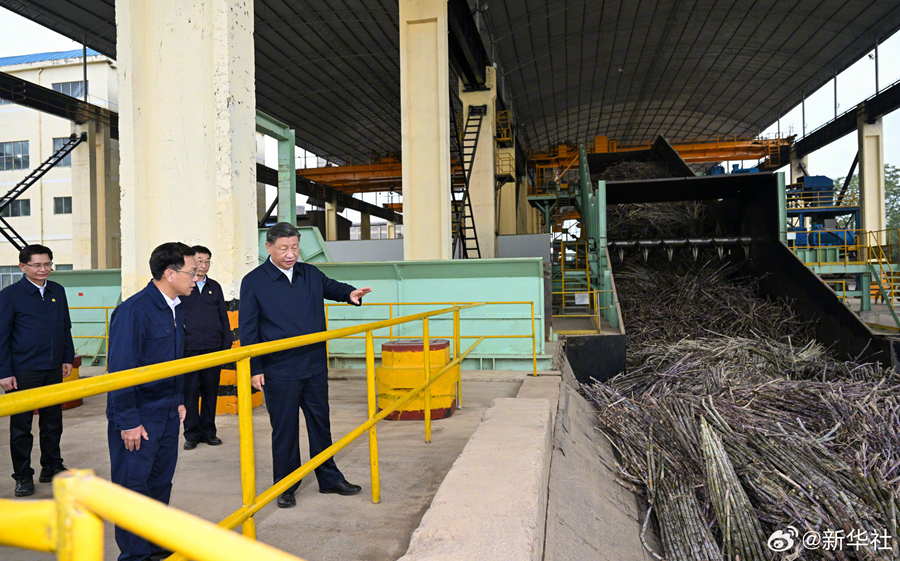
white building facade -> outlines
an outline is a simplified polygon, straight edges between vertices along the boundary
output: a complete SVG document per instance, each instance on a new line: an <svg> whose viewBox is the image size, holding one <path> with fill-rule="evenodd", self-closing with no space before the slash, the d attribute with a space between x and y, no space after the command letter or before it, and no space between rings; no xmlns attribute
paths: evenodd
<svg viewBox="0 0 900 561"><path fill-rule="evenodd" d="M28 243L38 243L51 248L57 269L89 268L90 257L78 256L75 227L83 228L83 222L74 218L91 212L83 206L92 204L87 196L79 196L77 185L90 184L87 180L73 181L73 174L89 172L89 165L79 165L79 158L84 158L89 148L83 143L60 164L54 167L1 213L4 218ZM0 196L5 195L48 158L77 130L73 122L0 99ZM0 71L77 98L84 99L84 68L81 50L0 58ZM88 49L87 66L87 102L118 113L117 79L115 61ZM4 238L0 238L0 289L20 276L18 265L18 250ZM109 148L110 181L106 186L109 202L118 205L118 140L112 139ZM112 248L110 268L118 268L120 259L118 226L105 233Z"/></svg>

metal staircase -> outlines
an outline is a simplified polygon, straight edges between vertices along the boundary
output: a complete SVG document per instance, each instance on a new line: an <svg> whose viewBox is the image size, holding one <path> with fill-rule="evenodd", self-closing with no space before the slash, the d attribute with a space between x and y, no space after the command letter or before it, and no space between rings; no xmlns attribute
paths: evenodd
<svg viewBox="0 0 900 561"><path fill-rule="evenodd" d="M87 133L83 132L80 136L72 134L68 140L46 160L31 172L0 199L0 213L10 206L12 202L38 181L51 169L59 163L74 150L77 145L87 141ZM21 235L16 232L8 222L0 214L0 232L16 249L20 250L28 244Z"/></svg>
<svg viewBox="0 0 900 561"><path fill-rule="evenodd" d="M487 111L487 105L469 106L469 112L462 131L456 131L454 135L456 141L458 162L461 167L464 180L463 184L451 184L452 225L453 231L453 258L481 258L469 192L470 180L475 156L482 127L482 123ZM455 110L451 102L451 110L452 114L451 123L454 128L458 128Z"/></svg>

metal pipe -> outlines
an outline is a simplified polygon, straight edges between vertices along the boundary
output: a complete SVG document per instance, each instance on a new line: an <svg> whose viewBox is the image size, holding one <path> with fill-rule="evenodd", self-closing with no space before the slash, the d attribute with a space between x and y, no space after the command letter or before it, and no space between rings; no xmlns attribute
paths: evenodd
<svg viewBox="0 0 900 561"><path fill-rule="evenodd" d="M237 362L236 366L237 372L236 381L238 400L240 464L241 474L242 501L245 507L251 505L255 497L256 491L252 412L252 395L250 359L246 358ZM243 523L242 532L244 536L250 539L256 539L255 519L251 516Z"/></svg>
<svg viewBox="0 0 900 561"><path fill-rule="evenodd" d="M483 305L477 304L463 305L350 327L231 349L194 357L186 358L151 366L136 368L110 374L77 380L72 382L19 391L0 396L0 417L7 416L83 398L171 377L244 359L353 335L451 312L455 309L463 309Z"/></svg>
<svg viewBox="0 0 900 561"><path fill-rule="evenodd" d="M83 98L84 102L88 103L88 81L87 68L86 35L83 35Z"/></svg>
<svg viewBox="0 0 900 561"><path fill-rule="evenodd" d="M57 508L53 500L28 501L0 499L0 545L17 548L48 552L56 552L57 538Z"/></svg>
<svg viewBox="0 0 900 561"><path fill-rule="evenodd" d="M255 503L250 507L245 507L236 511L220 522L219 526L232 530L242 523L247 517L251 516L260 510L288 488L310 473L373 426L417 396L428 386L430 382L423 382L383 409L373 418L362 424L277 483L256 497ZM442 367L432 378L431 384L458 365L461 365L466 356L478 346L486 337L482 336L477 339L458 359ZM174 561L183 557L176 555L169 558L169 561Z"/></svg>
<svg viewBox="0 0 900 561"><path fill-rule="evenodd" d="M58 561L104 561L104 542L103 521L94 513L80 505L75 494L75 490L81 479L77 475L68 474L55 478L53 482L53 490L56 503L58 530L56 552ZM95 477L91 469L78 472L89 477Z"/></svg>
<svg viewBox="0 0 900 561"><path fill-rule="evenodd" d="M423 318L423 325L424 374L425 380L428 384L425 389L424 401L425 443L431 443L431 394L430 381L431 377L430 354L430 339L428 318Z"/></svg>
<svg viewBox="0 0 900 561"><path fill-rule="evenodd" d="M101 479L86 471L73 471L56 477L68 477L77 479L70 491L79 505L129 531L171 550L185 554L188 558L200 561L245 561L249 559L277 561L297 561L298 558L261 543L246 539L212 523Z"/></svg>
<svg viewBox="0 0 900 561"><path fill-rule="evenodd" d="M875 76L876 94L880 93L879 80L879 73L878 50L878 40L876 37L875 42L874 58L875 64Z"/></svg>
<svg viewBox="0 0 900 561"><path fill-rule="evenodd" d="M376 375L374 359L374 348L373 333L370 329L366 334L366 360L367 382L367 396L368 414L370 420L374 419L377 412L377 398ZM378 460L378 452L376 426L373 424L369 431L369 444L370 466L372 493L372 501L375 505L380 502L380 480Z"/></svg>

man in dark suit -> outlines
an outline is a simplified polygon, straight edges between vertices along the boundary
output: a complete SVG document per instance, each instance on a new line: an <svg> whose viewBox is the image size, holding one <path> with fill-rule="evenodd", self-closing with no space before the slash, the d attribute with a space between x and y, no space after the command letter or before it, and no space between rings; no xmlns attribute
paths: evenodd
<svg viewBox="0 0 900 561"><path fill-rule="evenodd" d="M217 282L207 276L211 263L212 253L208 248L198 245L193 247L197 269L196 289L189 295L181 298L185 316L185 358L231 349L233 340L222 289ZM184 398L186 413L184 424L184 450L194 450L200 441L211 446L222 445L222 440L217 437L215 420L221 365L186 374L184 378Z"/></svg>
<svg viewBox="0 0 900 561"><path fill-rule="evenodd" d="M61 383L63 378L72 372L74 358L74 348L71 333L71 324L65 290L61 285L48 280L52 267L52 250L40 245L28 245L20 251L19 266L24 275L20 281L0 291L0 386L7 392L36 388ZM28 496L34 494L33 469L31 465L33 411L10 416L10 446L16 483L15 497ZM57 473L66 470L61 456L62 412L61 404L39 409L39 422L41 457L40 482L48 484Z"/></svg>
<svg viewBox="0 0 900 561"><path fill-rule="evenodd" d="M316 267L299 262L299 231L289 223L278 223L267 231L266 248L271 257L242 279L240 295L240 339L243 346L325 331L324 298L359 305L363 296L371 291L370 287L355 289L351 286L328 278ZM328 398L327 358L324 342L258 357L251 358L252 386L264 393L272 427L272 446L274 479L276 483L301 466L299 443L299 409L303 410L308 432L310 458L332 445ZM331 458L315 470L320 492L351 495L360 491L361 487L348 483ZM281 509L295 506L297 483L279 496L276 502Z"/></svg>
<svg viewBox="0 0 900 561"><path fill-rule="evenodd" d="M183 402L183 376L177 376L109 392L107 405L108 433L112 482L168 505L177 460L180 422L186 417ZM189 295L195 284L197 269L193 250L183 243L169 242L154 248L150 258L151 280L145 288L119 305L113 313L110 324L109 367L111 373L184 358L184 315L180 298ZM121 551L118 561L138 561L162 559L170 553L160 547L117 526L115 530L115 539Z"/></svg>

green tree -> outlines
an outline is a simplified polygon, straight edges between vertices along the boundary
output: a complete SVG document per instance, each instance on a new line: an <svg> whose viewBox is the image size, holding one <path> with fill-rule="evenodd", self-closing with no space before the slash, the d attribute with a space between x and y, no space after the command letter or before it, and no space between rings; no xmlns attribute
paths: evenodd
<svg viewBox="0 0 900 561"><path fill-rule="evenodd" d="M886 163L884 167L885 186L886 228L900 228L900 168ZM859 179L858 174L854 174L851 178L845 195L844 204L858 204L859 198ZM841 177L834 180L835 198L842 188L846 177ZM849 217L839 219L840 227L845 228L850 227Z"/></svg>

